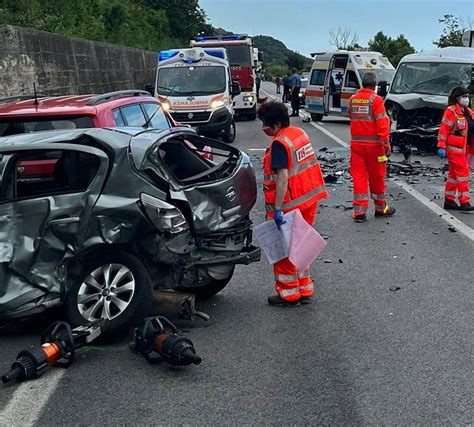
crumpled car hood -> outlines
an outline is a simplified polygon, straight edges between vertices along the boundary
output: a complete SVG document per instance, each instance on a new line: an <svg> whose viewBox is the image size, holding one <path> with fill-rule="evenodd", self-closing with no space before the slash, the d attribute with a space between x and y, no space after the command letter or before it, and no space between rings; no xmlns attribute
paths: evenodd
<svg viewBox="0 0 474 427"><path fill-rule="evenodd" d="M399 95L393 94L389 94L386 98L386 102L391 101L400 105L403 109L407 110L411 110L426 107L440 109L444 110L447 106L447 96L433 95L414 93Z"/></svg>

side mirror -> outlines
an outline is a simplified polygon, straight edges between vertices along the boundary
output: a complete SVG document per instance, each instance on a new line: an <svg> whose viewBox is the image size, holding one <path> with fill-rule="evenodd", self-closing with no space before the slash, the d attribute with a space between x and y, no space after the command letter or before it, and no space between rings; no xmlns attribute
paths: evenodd
<svg viewBox="0 0 474 427"><path fill-rule="evenodd" d="M258 52L258 59L259 61L263 61L264 55L263 57L263 52Z"/></svg>
<svg viewBox="0 0 474 427"><path fill-rule="evenodd" d="M232 96L236 96L240 94L241 92L241 87L239 82L237 81L232 81L231 88L231 94Z"/></svg>
<svg viewBox="0 0 474 427"><path fill-rule="evenodd" d="M388 92L388 85L387 81L382 81L378 82L378 87L377 94L383 98L386 97L386 96Z"/></svg>

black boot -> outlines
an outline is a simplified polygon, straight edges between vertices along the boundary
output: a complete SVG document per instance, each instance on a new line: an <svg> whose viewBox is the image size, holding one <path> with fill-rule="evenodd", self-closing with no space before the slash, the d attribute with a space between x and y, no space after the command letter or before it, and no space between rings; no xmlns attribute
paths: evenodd
<svg viewBox="0 0 474 427"><path fill-rule="evenodd" d="M275 296L268 297L268 303L273 306L281 306L279 307L288 306L297 306L301 305L299 300L293 301L288 301L284 300L278 295L273 295Z"/></svg>
<svg viewBox="0 0 474 427"><path fill-rule="evenodd" d="M458 204L453 200L447 199L445 199L444 205L444 209L447 210L460 210L460 208Z"/></svg>
<svg viewBox="0 0 474 427"><path fill-rule="evenodd" d="M464 211L474 211L474 206L471 205L470 202L466 202L468 203L461 203L459 210Z"/></svg>

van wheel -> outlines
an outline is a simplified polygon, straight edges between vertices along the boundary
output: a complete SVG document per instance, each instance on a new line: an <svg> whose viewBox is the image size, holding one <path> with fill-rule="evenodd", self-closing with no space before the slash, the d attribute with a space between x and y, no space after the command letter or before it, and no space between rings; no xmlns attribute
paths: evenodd
<svg viewBox="0 0 474 427"><path fill-rule="evenodd" d="M106 320L105 330L110 331L118 331L138 323L149 314L152 298L152 289L150 277L144 265L135 257L127 253L118 251L104 254L97 253L85 260L80 274L71 283L66 299L67 317L73 326L88 324L95 321Z"/></svg>
<svg viewBox="0 0 474 427"><path fill-rule="evenodd" d="M198 300L206 300L211 298L220 292L228 285L232 278L234 271L235 267L233 267L227 277L223 279L219 280L214 280L205 286L197 288L193 287L192 288L186 287L181 287L175 288L176 291L180 291L194 294Z"/></svg>
<svg viewBox="0 0 474 427"><path fill-rule="evenodd" d="M222 136L222 138L223 142L228 143L232 143L235 141L236 133L236 127L235 122L236 121L232 120L230 126L229 124L228 130L227 128Z"/></svg>
<svg viewBox="0 0 474 427"><path fill-rule="evenodd" d="M317 114L311 113L311 119L316 122L320 122L322 121L324 116L321 114Z"/></svg>

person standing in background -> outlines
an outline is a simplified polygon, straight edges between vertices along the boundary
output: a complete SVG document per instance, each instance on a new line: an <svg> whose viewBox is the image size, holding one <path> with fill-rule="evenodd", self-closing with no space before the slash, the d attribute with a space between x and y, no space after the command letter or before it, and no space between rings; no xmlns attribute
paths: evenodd
<svg viewBox="0 0 474 427"><path fill-rule="evenodd" d="M290 73L287 73L285 77L283 79L283 93L282 102L284 103L288 102L290 98L291 84L291 80Z"/></svg>
<svg viewBox="0 0 474 427"><path fill-rule="evenodd" d="M259 93L260 89L261 82L262 80L261 73L257 71L255 80L256 84L256 90L257 102L259 98L260 99Z"/></svg>
<svg viewBox="0 0 474 427"><path fill-rule="evenodd" d="M299 95L301 87L301 78L299 74L297 73L296 69L293 69L293 73L291 77L291 100L292 112L291 117L295 117L299 116L299 108L300 106Z"/></svg>
<svg viewBox="0 0 474 427"><path fill-rule="evenodd" d="M275 78L276 89L276 93L279 94L281 93L281 78L279 74L277 74Z"/></svg>

